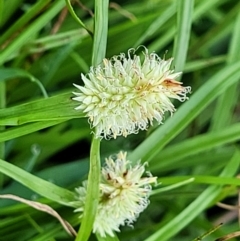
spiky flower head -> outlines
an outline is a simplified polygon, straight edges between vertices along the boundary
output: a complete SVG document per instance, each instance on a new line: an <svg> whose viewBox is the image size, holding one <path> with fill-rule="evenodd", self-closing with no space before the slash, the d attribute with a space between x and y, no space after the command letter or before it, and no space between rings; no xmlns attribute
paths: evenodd
<svg viewBox="0 0 240 241"><path fill-rule="evenodd" d="M137 218L142 211L148 206L149 202L148 198L151 192L151 183L156 183L156 177L152 177L149 172L147 177L142 177L145 171L145 165L137 164L133 166L130 161L126 159L127 153L125 152L120 152L114 157L110 157L106 159L106 166L102 168L100 187L100 198L93 227L93 232L96 232L104 238L107 234L114 237L114 231L120 232L119 226L127 224L127 225L131 225ZM86 191L87 181L83 181L83 186L76 189L78 196L78 202L77 200L78 208L74 211L83 212L86 198Z"/></svg>
<svg viewBox="0 0 240 241"><path fill-rule="evenodd" d="M110 59L104 59L102 63L96 67L91 67L90 72L86 75L81 76L85 86L74 85L81 92L73 92L77 97L72 98L82 103L75 110L82 110L88 118L92 128L95 128L95 135L97 138L102 137L108 138L120 136L126 136L133 133L138 133L139 130L146 130L156 120L158 124L162 123L164 112L168 111L172 114L175 110L175 106L171 103L170 98L177 99L182 102L187 99L186 94L190 92L191 88L183 86L175 79L182 74L179 72L175 73L170 68L173 58L166 60L162 59L155 53L148 53L147 48L143 53L143 61L141 61L140 56L135 55L135 49L129 49L127 57L123 53L119 55L115 56Z"/></svg>

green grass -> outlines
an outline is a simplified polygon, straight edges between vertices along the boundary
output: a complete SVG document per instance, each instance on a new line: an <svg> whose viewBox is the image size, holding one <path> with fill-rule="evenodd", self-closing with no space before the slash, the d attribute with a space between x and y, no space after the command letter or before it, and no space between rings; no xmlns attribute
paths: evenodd
<svg viewBox="0 0 240 241"><path fill-rule="evenodd" d="M118 5L101 0L89 1L63 1L41 0L37 1L17 0L6 1L0 0L0 188L0 194L11 194L45 203L51 206L65 219L72 224L78 233L76 238L69 236L55 219L24 204L0 198L0 240L63 241L77 240L104 241L190 241L197 240L212 241L239 230L237 210L233 219L223 221L223 225L205 236L229 210L220 209L216 206L218 202L237 205L240 182L238 178L240 156L239 151L240 129L239 120L240 32L240 4L233 0L169 0L117 1ZM184 86L191 86L192 92L185 103L174 102L178 110L171 117L166 115L163 125L151 127L148 131L115 140L92 140L91 130L83 113L74 109L79 103L72 101L73 83L82 84L81 73L86 74L90 67L98 64L104 59L141 45L145 46L151 51L155 51L159 56L167 58L174 57L173 68L183 72L181 79ZM138 219L133 228L125 227L114 237L103 238L91 233L97 205L100 164L108 156L121 150L128 151L128 158L134 162L140 161L148 163L147 169L157 176L159 184L154 190L150 198L151 203ZM89 180L86 208L82 220L73 211L74 188L79 186L88 176Z"/></svg>

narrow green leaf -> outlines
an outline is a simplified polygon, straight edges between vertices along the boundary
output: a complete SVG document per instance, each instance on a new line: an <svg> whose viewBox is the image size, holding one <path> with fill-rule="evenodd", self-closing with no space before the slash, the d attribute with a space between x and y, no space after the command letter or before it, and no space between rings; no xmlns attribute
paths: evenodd
<svg viewBox="0 0 240 241"><path fill-rule="evenodd" d="M157 189L153 191L153 196L155 193L160 193L163 188L163 191L167 190L171 190L170 187L174 187L182 184L186 184L190 182L192 183L205 184L223 185L227 185L240 186L240 181L237 177L233 177L209 176L202 176L196 175L198 176L192 175L194 176L183 176L165 177L161 177L160 179L160 183L163 185L172 185Z"/></svg>
<svg viewBox="0 0 240 241"><path fill-rule="evenodd" d="M9 128L5 130L0 131L0 142L2 142L16 138L24 135L32 133L36 131L44 129L61 123L68 120L68 119L64 120L58 120L48 121L44 121L33 123L31 123L20 126Z"/></svg>
<svg viewBox="0 0 240 241"><path fill-rule="evenodd" d="M94 40L93 45L92 62L93 66L96 66L101 63L106 53L107 40L108 30L108 9L109 1L107 0L95 0L95 6L94 27Z"/></svg>
<svg viewBox="0 0 240 241"><path fill-rule="evenodd" d="M76 14L74 11L74 10L71 4L70 0L65 0L67 7L70 13L76 22L80 24L80 26L87 30L90 35L92 35L92 31L90 31L80 19Z"/></svg>
<svg viewBox="0 0 240 241"><path fill-rule="evenodd" d="M52 183L46 181L21 169L18 167L10 163L0 159L0 172L12 178L40 195L49 199L67 206L72 206L70 202L74 201L75 194L72 192L66 189L59 187L56 185Z"/></svg>
<svg viewBox="0 0 240 241"><path fill-rule="evenodd" d="M174 46L174 50L173 54L174 58L174 63L176 71L183 71L186 60L187 52L189 43L191 26L192 22L192 15L194 3L194 0L178 0L177 3L177 29L175 37Z"/></svg>
<svg viewBox="0 0 240 241"><path fill-rule="evenodd" d="M151 196L164 192L172 190L177 188L188 184L194 182L195 178L196 177L189 177L189 178L185 180L181 180L176 182L173 183L175 184L166 187L158 188L160 189L155 189L151 192ZM160 181L160 184L162 184L164 179L162 181L162 177Z"/></svg>
<svg viewBox="0 0 240 241"><path fill-rule="evenodd" d="M31 122L41 121L64 120L74 118L79 118L83 117L83 113L74 109L79 103L72 100L72 93L63 93L65 94L60 94L46 99L42 99L13 107L2 109L0 109L0 125L19 125Z"/></svg>
<svg viewBox="0 0 240 241"><path fill-rule="evenodd" d="M222 55L218 56L213 56L210 58L206 58L198 60L191 61L186 63L186 64L183 71L184 71L184 73L197 71L198 70L204 69L208 67L213 66L217 64L221 64L225 62L226 61L226 57L225 55Z"/></svg>
<svg viewBox="0 0 240 241"><path fill-rule="evenodd" d="M51 50L51 49L76 43L81 44L82 40L86 38L88 34L87 33L84 29L73 29L75 30L71 30L64 32L59 32L53 35L47 36L42 37L30 42L28 52L33 53L40 53L44 51ZM67 47L62 52L60 48L58 52L57 50L57 56L59 51L60 55L66 51ZM53 55L51 58L55 59L54 58Z"/></svg>

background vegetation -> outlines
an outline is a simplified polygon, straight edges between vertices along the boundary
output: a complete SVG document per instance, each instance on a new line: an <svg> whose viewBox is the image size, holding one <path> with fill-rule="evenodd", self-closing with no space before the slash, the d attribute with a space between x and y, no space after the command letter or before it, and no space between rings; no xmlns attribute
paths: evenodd
<svg viewBox="0 0 240 241"><path fill-rule="evenodd" d="M92 235L88 240L157 241L214 240L239 230L237 208L230 211L216 206L220 201L234 206L238 205L238 188L240 181L237 177L240 157L238 141L240 137L239 113L240 41L240 5L238 1L230 0L148 0L136 1L127 0L110 2L108 12L108 32L106 56L110 57L121 52L126 52L130 48L142 45L166 58L175 57L174 67L178 71L183 71L182 81L185 86L192 86L192 94L186 103L176 103L178 111L171 117L167 115L163 125L150 128L148 132L144 132L115 140L101 142L101 160L121 150L128 151L130 159L134 161L141 160L149 163L148 170L159 177L160 184L153 193L149 207L139 218L134 228L126 227L114 238L103 238ZM88 122L74 107L78 104L72 101L73 83L81 84L80 73L87 73L92 63L92 54L96 54L91 35L70 14L63 0L54 1L48 0L0 0L0 126L0 194L10 193L28 199L36 200L49 205L78 230L80 220L68 203L73 197L73 191L87 176L89 168L89 157L91 138ZM18 241L75 240L68 235L56 219L24 204L5 199L0 199L0 240L11 240ZM93 30L93 12L101 8L101 1L77 1L72 1L73 9L89 31ZM204 234L222 222L222 226L204 238ZM98 20L100 35L102 23ZM101 41L98 46L102 50Z"/></svg>

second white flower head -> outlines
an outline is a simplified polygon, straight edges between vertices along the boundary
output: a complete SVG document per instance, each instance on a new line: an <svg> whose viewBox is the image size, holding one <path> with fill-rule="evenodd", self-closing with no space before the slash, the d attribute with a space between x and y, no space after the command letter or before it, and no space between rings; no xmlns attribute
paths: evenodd
<svg viewBox="0 0 240 241"><path fill-rule="evenodd" d="M175 109L169 98L177 99L184 102L187 99L186 94L190 92L191 88L181 86L182 83L175 80L181 73L179 72L175 73L170 68L173 59L166 60L162 59L155 53L148 54L146 49L144 53L144 60L140 61L140 56L134 54L135 49L130 49L126 57L124 53L113 57L110 60L104 59L102 64L97 66L96 68L92 67L87 75L81 75L83 81L85 85L81 86L74 84L81 92L73 92L77 97L72 98L82 103L76 109L82 110L87 116L92 127L96 129L95 133L96 137L115 138L118 136L126 136L133 133L138 133L139 130L145 130L156 120L159 124L162 123L164 112L168 111L174 113Z"/></svg>
<svg viewBox="0 0 240 241"><path fill-rule="evenodd" d="M114 157L110 157L106 159L106 164L102 169L100 185L100 195L99 202L92 232L100 234L103 238L107 235L114 236L114 231L120 232L120 226L124 226L125 224L130 225L137 219L139 215L149 204L149 196L152 189L150 185L156 183L158 177L153 177L149 172L147 177L142 177L145 172L145 165L141 165L139 161L135 166L127 159L127 152L120 152ZM78 187L76 190L78 194L78 201L76 201L76 212L83 212L86 198L87 181L84 181L82 187Z"/></svg>

